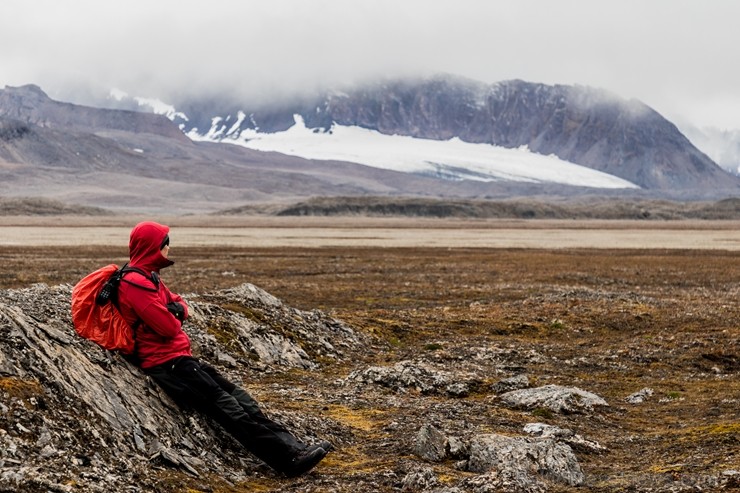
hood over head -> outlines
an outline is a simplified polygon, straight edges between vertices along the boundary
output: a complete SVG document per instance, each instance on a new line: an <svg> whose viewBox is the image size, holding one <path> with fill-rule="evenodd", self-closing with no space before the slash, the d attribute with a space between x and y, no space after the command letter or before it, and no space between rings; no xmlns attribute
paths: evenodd
<svg viewBox="0 0 740 493"><path fill-rule="evenodd" d="M168 237L169 227L155 222L146 221L138 224L133 228L130 234L129 249L130 265L151 271L158 271L163 268L174 264L174 262L168 259L161 254L161 250L165 241Z"/></svg>

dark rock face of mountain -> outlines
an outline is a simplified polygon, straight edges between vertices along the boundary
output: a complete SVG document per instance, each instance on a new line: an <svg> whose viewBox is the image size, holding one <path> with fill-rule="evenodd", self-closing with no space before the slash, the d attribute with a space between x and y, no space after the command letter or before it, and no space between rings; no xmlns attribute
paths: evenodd
<svg viewBox="0 0 740 493"><path fill-rule="evenodd" d="M528 194L543 193L543 188L507 183L455 182L368 167L352 163L313 161L275 153L265 153L231 145L193 142L184 135L175 124L164 117L130 111L104 110L51 101L38 88L26 87L18 90L4 90L0 94L0 197L50 199L61 203L104 208L109 210L182 214L217 211L249 203L288 200L309 196L357 195L504 196L512 193L510 187ZM556 187L550 191L561 194L578 193L573 187Z"/></svg>
<svg viewBox="0 0 740 493"><path fill-rule="evenodd" d="M223 116L222 126L233 135L248 127L270 132L292 127L296 112L316 131L329 131L332 124L359 125L388 133L438 139L453 138L515 147L527 144L531 149L609 172L645 187L641 190L598 191L600 195L712 200L740 195L740 179L725 172L691 146L673 126L643 104L609 99L598 91L512 82L490 86L473 82L440 78L419 82L401 82L296 101L284 101L278 107L264 104L251 113L244 106L208 101L182 106L190 121L173 122L163 116L139 112L88 107L53 101L36 86L0 89L0 198L34 197L107 209L183 213L223 210L255 202L295 201L310 196L358 196L365 195L492 199L532 195L576 196L593 193L593 189L560 185L505 182L452 181L340 162L316 161L229 145L191 141L177 125L181 122L206 134L214 116Z"/></svg>
<svg viewBox="0 0 740 493"><path fill-rule="evenodd" d="M182 133L179 128L164 116L123 110L107 110L59 102L51 99L37 86L32 85L17 87L7 87L0 91L0 117L38 126L61 130L97 133L108 131L122 131L153 134L178 140L184 143L190 141Z"/></svg>
<svg viewBox="0 0 740 493"><path fill-rule="evenodd" d="M293 124L293 114L300 114L309 127L328 130L332 124L355 125L385 133L440 140L457 137L466 142L491 144L511 148L526 146L532 151L546 155L554 154L562 159L615 175L633 182L644 188L661 190L739 188L740 181L729 175L690 143L674 125L647 106L635 100L626 101L604 91L578 86L550 86L514 80L490 85L452 77L438 77L429 79L396 81L343 92L335 92L289 106L243 111L251 116L242 122L242 128L257 128L265 132L285 130ZM212 114L207 117L192 114L193 120L207 127ZM223 126L229 128L236 120L224 119Z"/></svg>

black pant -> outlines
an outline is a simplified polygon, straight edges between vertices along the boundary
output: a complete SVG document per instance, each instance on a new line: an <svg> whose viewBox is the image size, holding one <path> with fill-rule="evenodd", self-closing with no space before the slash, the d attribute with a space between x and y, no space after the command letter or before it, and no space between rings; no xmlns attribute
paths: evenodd
<svg viewBox="0 0 740 493"><path fill-rule="evenodd" d="M269 419L260 409L256 401L245 391L227 380L213 367L192 357L180 357L144 371L180 405L191 406L211 417L253 454L278 471L285 471L295 454L306 447L301 442L282 425Z"/></svg>

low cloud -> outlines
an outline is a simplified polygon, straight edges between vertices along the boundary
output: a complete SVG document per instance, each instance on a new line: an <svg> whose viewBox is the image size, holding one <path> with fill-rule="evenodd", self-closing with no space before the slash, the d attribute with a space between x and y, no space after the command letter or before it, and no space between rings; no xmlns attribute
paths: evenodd
<svg viewBox="0 0 740 493"><path fill-rule="evenodd" d="M734 24L740 13L740 3L720 0L697 2L686 0L629 0L590 2L575 0L427 1L421 0L367 1L321 0L107 1L6 0L0 4L0 84L38 83L52 95L72 95L82 85L104 88L117 87L131 94L173 100L205 91L247 98L282 97L293 92L387 76L446 72L488 82L517 78L535 82L589 85L604 88L627 98L637 98L669 117L693 120L695 124L740 128L740 113L734 103L726 107L715 96L727 94L728 101L739 100L740 70L731 53L740 42L740 33Z"/></svg>

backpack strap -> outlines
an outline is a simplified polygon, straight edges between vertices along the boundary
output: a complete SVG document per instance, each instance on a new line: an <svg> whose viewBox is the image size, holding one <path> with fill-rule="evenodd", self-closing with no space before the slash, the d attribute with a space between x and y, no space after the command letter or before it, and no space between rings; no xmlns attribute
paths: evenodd
<svg viewBox="0 0 740 493"><path fill-rule="evenodd" d="M159 277L156 272L150 272L148 275L144 270L137 267L128 266L126 263L120 270L121 274L120 280L138 288L143 289L148 291L157 292L159 287L160 283ZM154 286L153 289L124 279L125 274L129 272L134 272L138 273L147 279L151 281Z"/></svg>
<svg viewBox="0 0 740 493"><path fill-rule="evenodd" d="M116 308L119 309L118 302L118 295L117 288L121 281L143 290L154 292L158 292L160 282L158 276L155 272L151 272L149 275L142 269L130 266L126 263L123 267L116 272L116 275L120 275L118 285L116 285L116 292L113 298ZM136 334L137 330L144 322L138 317L131 327L134 343L134 350L132 355L128 357L129 361L137 366L138 366L138 360L136 357L136 348L137 341ZM124 279L125 274L131 272L135 272L140 274L147 279L156 287L152 288Z"/></svg>

